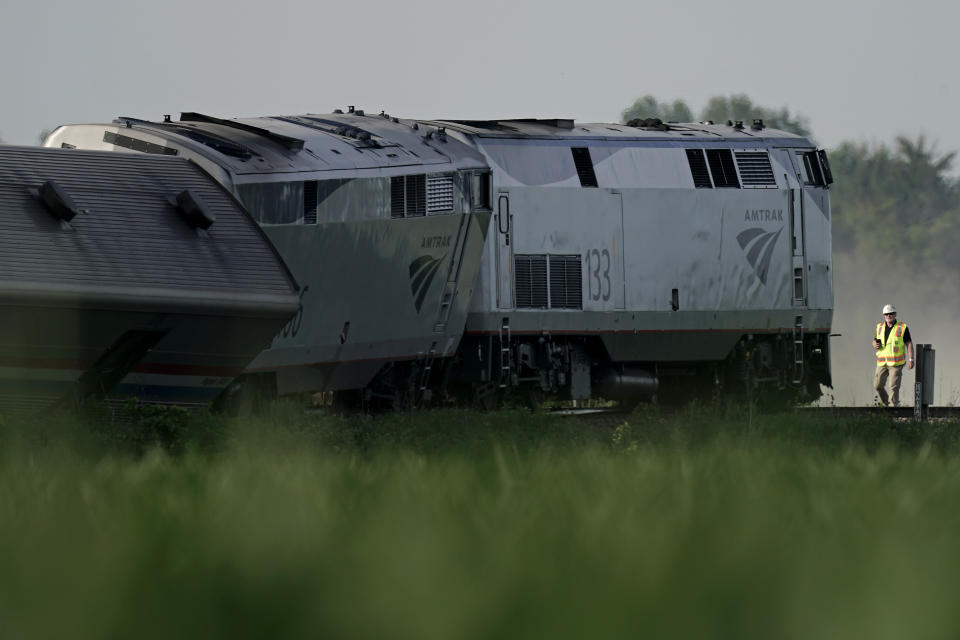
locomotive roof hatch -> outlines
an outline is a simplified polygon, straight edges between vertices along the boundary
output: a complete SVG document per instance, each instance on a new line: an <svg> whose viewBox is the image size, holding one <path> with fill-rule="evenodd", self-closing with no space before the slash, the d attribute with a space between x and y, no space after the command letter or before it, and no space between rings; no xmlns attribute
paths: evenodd
<svg viewBox="0 0 960 640"><path fill-rule="evenodd" d="M634 126L611 123L582 123L563 118L538 119L524 118L508 118L493 120L426 120L420 122L440 127L447 127L480 138L577 139L581 140L644 141L670 141L753 142L773 140L777 146L813 146L807 139L789 132L763 127L759 128L720 124L694 123L665 123L663 127Z"/></svg>
<svg viewBox="0 0 960 640"><path fill-rule="evenodd" d="M304 172L369 171L368 175L398 175L416 168L436 172L485 167L482 155L469 145L444 135L439 128L387 116L365 115L357 113L309 114L231 119L223 119L192 112L183 112L179 121L166 120L158 122L126 117L117 118L113 123L134 131L138 130L170 139L206 155L216 152L216 163L228 168L234 176L271 174L276 175ZM128 144L144 146L141 142L134 140Z"/></svg>

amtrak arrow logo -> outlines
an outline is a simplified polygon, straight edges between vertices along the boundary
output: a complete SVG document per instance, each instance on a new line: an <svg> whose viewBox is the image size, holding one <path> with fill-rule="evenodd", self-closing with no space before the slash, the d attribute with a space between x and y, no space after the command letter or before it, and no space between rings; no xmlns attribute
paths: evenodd
<svg viewBox="0 0 960 640"><path fill-rule="evenodd" d="M415 308L419 314L425 297L440 265L446 257L445 253L441 258L434 258L429 255L420 256L410 263L409 268L409 272L411 283L411 292L414 300Z"/></svg>
<svg viewBox="0 0 960 640"><path fill-rule="evenodd" d="M761 282L765 286L773 251L784 226L775 232L767 232L763 228L755 227L741 232L737 237L737 241L745 252L747 260L754 270Z"/></svg>

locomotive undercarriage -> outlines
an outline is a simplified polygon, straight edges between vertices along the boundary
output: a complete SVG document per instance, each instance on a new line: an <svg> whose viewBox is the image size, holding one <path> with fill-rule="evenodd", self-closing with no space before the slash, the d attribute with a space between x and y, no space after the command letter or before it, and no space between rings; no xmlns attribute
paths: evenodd
<svg viewBox="0 0 960 640"><path fill-rule="evenodd" d="M545 399L584 401L603 400L630 404L654 399L663 404L676 404L722 396L739 396L777 404L813 401L821 395L820 385L830 385L827 334L744 334L724 360L707 362L615 362L610 359L601 340L595 336L552 336L547 333L537 336L512 336L502 335L466 336L456 357L448 365L443 393L484 406L494 406L505 398L514 397L534 405Z"/></svg>
<svg viewBox="0 0 960 640"><path fill-rule="evenodd" d="M387 363L366 388L326 394L333 404L344 408L370 410L403 410L451 402L490 409L512 400L536 408L543 400L605 403L611 401L627 406L652 400L668 406L723 397L745 398L763 405L780 406L816 400L822 393L819 385L830 385L828 338L825 333L789 334L744 334L723 361L615 362L610 359L601 339L596 336L556 336L545 333L538 336L465 335L454 358L423 358ZM256 400L276 395L275 380L246 375L246 392L254 391Z"/></svg>

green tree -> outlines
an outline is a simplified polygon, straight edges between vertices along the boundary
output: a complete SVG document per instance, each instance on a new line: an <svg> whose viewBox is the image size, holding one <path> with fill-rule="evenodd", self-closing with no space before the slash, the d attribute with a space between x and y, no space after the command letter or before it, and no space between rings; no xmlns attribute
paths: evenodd
<svg viewBox="0 0 960 640"><path fill-rule="evenodd" d="M639 98L631 105L621 113L621 122L625 123L633 119L658 118L665 122L693 122L692 111L683 99L677 99L672 102L659 102L655 96L649 94Z"/></svg>
<svg viewBox="0 0 960 640"><path fill-rule="evenodd" d="M724 123L728 121L741 121L749 125L753 119L762 119L766 125L808 137L812 136L808 119L798 114L793 114L785 107L775 109L757 105L745 94L732 94L728 96L712 96L702 110L699 120L704 121L712 120L717 123ZM671 102L661 102L655 96L648 94L639 98L621 113L621 122L625 123L635 118L659 118L665 122L694 122L693 112L684 100L676 99Z"/></svg>
<svg viewBox="0 0 960 640"><path fill-rule="evenodd" d="M941 154L922 136L912 139L900 136L896 138L893 145L872 145L856 142L844 142L831 152L830 159L836 182L831 191L834 248L840 251L856 251L864 255L919 268L938 266L960 269L960 255L955 249L960 238L960 230L955 222L960 213L960 182L951 175L955 152Z"/></svg>
<svg viewBox="0 0 960 640"><path fill-rule="evenodd" d="M911 268L945 267L960 272L960 253L954 248L960 244L960 227L955 221L960 218L960 178L952 176L956 152L940 153L930 141L922 136L912 138L900 136L891 144L870 144L848 141L831 150L830 159L835 182L831 189L833 248L839 252L855 252L862 257ZM785 108L774 109L757 105L745 93L710 97L699 118L725 124L727 120L750 122L759 117L768 126L812 138L809 120ZM692 121L690 110L685 101L659 102L655 96L644 95L622 112L622 119L657 117L665 121Z"/></svg>
<svg viewBox="0 0 960 640"><path fill-rule="evenodd" d="M762 119L766 126L790 132L810 138L812 134L808 119L797 114L793 114L785 107L774 109L757 105L745 94L732 94L728 96L717 96L711 97L702 111L700 119L704 121L711 120L718 123L724 123L728 121L742 121L746 124L751 123L753 119Z"/></svg>

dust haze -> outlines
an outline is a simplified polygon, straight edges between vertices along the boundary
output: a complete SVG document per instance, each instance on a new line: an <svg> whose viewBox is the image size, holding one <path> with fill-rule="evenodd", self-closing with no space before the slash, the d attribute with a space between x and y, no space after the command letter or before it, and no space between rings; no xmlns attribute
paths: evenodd
<svg viewBox="0 0 960 640"><path fill-rule="evenodd" d="M875 362L871 339L877 322L882 320L881 308L888 303L896 306L899 320L908 324L914 344L931 343L936 351L936 363L934 403L939 406L960 403L960 358L952 347L960 306L960 287L955 272L947 271L915 270L862 258L856 254L835 252L833 261L835 293L833 333L843 335L831 338L831 353L834 389L826 389L821 404L854 405L872 404L875 400L872 386ZM902 404L913 404L914 371L905 371L900 395Z"/></svg>

